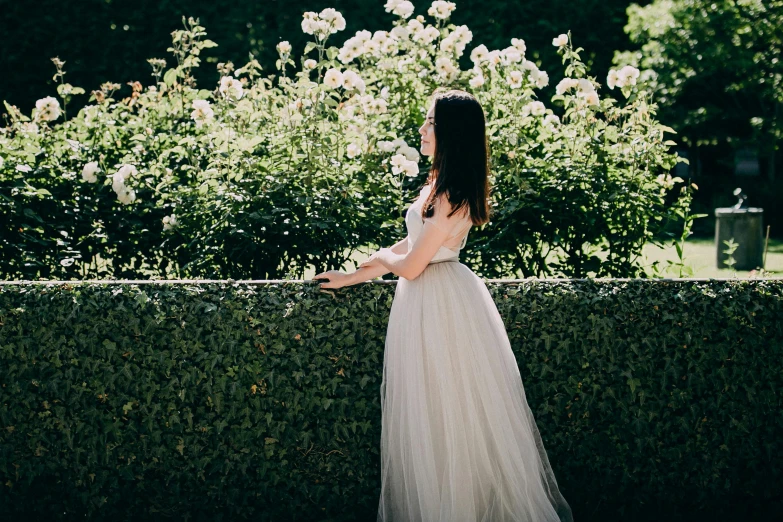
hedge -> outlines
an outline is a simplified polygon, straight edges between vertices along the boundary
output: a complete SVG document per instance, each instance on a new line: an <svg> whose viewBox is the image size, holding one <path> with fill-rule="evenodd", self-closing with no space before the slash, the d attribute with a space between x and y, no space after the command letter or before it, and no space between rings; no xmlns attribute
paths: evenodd
<svg viewBox="0 0 783 522"><path fill-rule="evenodd" d="M328 292L303 281L223 282L30 282L0 283L0 519L188 520L374 520L379 491L380 394L385 330L396 283L379 281ZM531 405L556 475L577 520L729 520L780 516L783 488L781 394L783 387L783 280L540 280L486 281L505 322Z"/></svg>

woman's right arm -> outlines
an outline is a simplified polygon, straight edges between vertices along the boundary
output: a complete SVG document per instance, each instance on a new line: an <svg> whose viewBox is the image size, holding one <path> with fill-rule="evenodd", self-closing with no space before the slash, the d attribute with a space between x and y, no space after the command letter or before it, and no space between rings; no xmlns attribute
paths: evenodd
<svg viewBox="0 0 783 522"><path fill-rule="evenodd" d="M377 278L390 272L390 271L380 264L376 264L375 266L357 269L356 271L348 275L348 281L345 286L349 286ZM390 250L397 254L403 255L408 252L408 238L407 236L393 245Z"/></svg>

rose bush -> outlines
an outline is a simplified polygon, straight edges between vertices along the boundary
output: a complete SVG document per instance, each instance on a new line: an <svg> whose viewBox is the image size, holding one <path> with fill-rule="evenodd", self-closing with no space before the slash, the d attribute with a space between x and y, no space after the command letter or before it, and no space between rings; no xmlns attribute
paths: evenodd
<svg viewBox="0 0 783 522"><path fill-rule="evenodd" d="M632 68L611 73L606 84L622 90L622 103L610 98L588 74L567 34L554 39L567 70L548 106L542 101L550 76L525 57L526 43L516 37L506 49L490 50L480 43L469 52L474 68L461 71L459 62L473 38L469 28L448 23L455 4L436 0L428 9L429 21L409 1L389 0L384 7L398 17L389 31L359 31L338 48L329 40L346 26L343 16L333 9L304 13L301 29L314 38L295 62L289 42L278 43L277 73L265 76L254 58L237 70L231 62L218 64L221 80L209 90L197 87L193 74L203 49L215 46L195 19L183 20L185 28L172 33L172 67L164 59L149 59L155 81L147 87L132 81L128 97L116 96L121 86L109 82L91 93L90 104L69 120L55 98L42 98L31 118L9 105L9 124L0 130L0 188L5 278L164 277L272 278L301 275L309 264L321 270L339 267L349 253L370 244L389 245L404 235L403 212L428 171L415 147L428 100L436 89L459 88L474 92L487 112L491 157L494 216L489 224L473 231L463 259L482 275L641 275L639 255L645 242L659 240L663 224L683 217L689 202L688 189L669 195L676 180L666 176L677 160L663 134L669 129L655 120L655 106ZM57 89L64 105L76 88Z"/></svg>

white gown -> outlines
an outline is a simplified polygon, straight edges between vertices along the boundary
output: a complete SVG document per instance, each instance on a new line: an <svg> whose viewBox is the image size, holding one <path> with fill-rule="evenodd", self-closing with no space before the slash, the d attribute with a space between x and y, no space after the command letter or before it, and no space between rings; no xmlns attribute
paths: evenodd
<svg viewBox="0 0 783 522"><path fill-rule="evenodd" d="M504 522L509 521L552 522L572 521L572 511L560 492L527 401L520 373L502 320L484 282L466 266L458 262L459 250L464 247L471 223L468 217L446 224L453 233L441 247L423 273L413 280L398 278L387 330L381 391L382 421L381 448L381 491L377 516L377 522ZM420 209L431 187L425 186L405 215L410 249L424 229ZM431 221L444 226L437 210Z"/></svg>

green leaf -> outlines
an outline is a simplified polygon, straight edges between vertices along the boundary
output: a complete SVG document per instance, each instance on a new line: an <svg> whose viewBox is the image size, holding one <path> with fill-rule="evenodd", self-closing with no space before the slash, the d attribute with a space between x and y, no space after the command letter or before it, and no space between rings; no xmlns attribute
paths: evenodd
<svg viewBox="0 0 783 522"><path fill-rule="evenodd" d="M164 75L163 81L167 86L171 87L176 82L178 75L177 69L168 69Z"/></svg>

